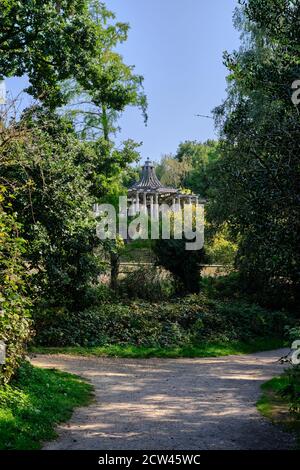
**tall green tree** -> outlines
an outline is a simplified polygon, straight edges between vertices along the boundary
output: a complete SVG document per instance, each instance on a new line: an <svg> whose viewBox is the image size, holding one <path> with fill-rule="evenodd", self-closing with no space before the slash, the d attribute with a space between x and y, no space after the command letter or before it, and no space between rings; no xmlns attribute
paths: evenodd
<svg viewBox="0 0 300 470"><path fill-rule="evenodd" d="M15 184L8 185L6 180L1 177L0 182L0 313L0 340L6 344L6 357L5 364L0 366L0 385L7 382L13 375L20 362L24 357L26 345L31 336L31 321L29 317L31 305L28 286L30 278L24 255L27 248L26 241L23 237L23 228L18 219L18 215L13 207ZM28 134L27 129L15 126L10 109L12 105L2 108L0 114L0 154L1 170L5 166L12 164L16 155L6 152L8 148L18 142L27 140ZM6 125L10 119L10 126Z"/></svg>
<svg viewBox="0 0 300 470"><path fill-rule="evenodd" d="M138 159L138 144L129 139L117 148L112 139L119 115L129 105L140 107L146 119L146 98L143 92L141 76L134 74L133 67L126 65L116 50L117 45L126 41L129 28L128 24L117 22L113 13L107 10L104 4L97 0L31 0L27 2L6 0L0 13L0 73L4 76L28 76L30 85L26 91L39 100L44 108L30 109L21 120L36 132L36 138L30 142L29 151L19 142L18 148L10 147L9 152L16 154L15 164L5 168L2 178L17 187L16 204L21 215L31 251L30 257L41 277L36 283L47 290L46 298L54 304L63 298L77 308L84 297L81 291L97 274L93 252L95 245L95 222L91 217L92 204L108 198L115 198L122 190L129 164ZM53 112L57 107L67 114L67 119L60 118ZM76 129L75 133L69 118L70 116Z"/></svg>
<svg viewBox="0 0 300 470"><path fill-rule="evenodd" d="M210 140L203 143L195 141L187 141L180 144L174 158L180 162L190 162L190 170L184 176L182 183L183 186L191 190L191 191L204 197L208 197L211 184L211 180L213 176L212 171L214 162L218 159L219 155L217 142Z"/></svg>
<svg viewBox="0 0 300 470"><path fill-rule="evenodd" d="M6 162L1 171L1 177L12 196L12 206L22 224L24 237L27 242L26 262L32 273L32 295L39 301L43 298L45 305L58 307L63 306L72 309L79 309L84 304L86 295L90 285L95 282L101 267L93 252L97 244L95 222L92 212L93 199L90 193L90 183L85 168L77 161L90 150L85 144L79 141L70 123L55 114L47 112L39 108L27 110L18 126L25 126L29 133L25 142L19 139L7 145L3 157Z"/></svg>
<svg viewBox="0 0 300 470"><path fill-rule="evenodd" d="M132 68L124 64L120 55L112 50L117 44L126 40L129 27L128 24L117 22L113 13L107 10L103 2L96 0L29 0L22 2L18 0L1 0L0 19L0 77L27 75L30 84L26 91L52 108L68 103L69 95L65 92L64 81L72 79L84 91L92 95L94 104L101 109L101 119L105 133L109 117L109 110L122 111L127 104L142 104L146 99L137 91L143 78L132 73Z"/></svg>
<svg viewBox="0 0 300 470"><path fill-rule="evenodd" d="M217 160L219 155L217 142L209 140L203 143L195 141L187 141L180 143L175 155L170 154L163 157L157 169L157 173L163 184L175 187L179 187L188 189L202 197L206 197L209 195L210 183L213 174L213 164Z"/></svg>
<svg viewBox="0 0 300 470"><path fill-rule="evenodd" d="M166 239L161 239L153 241L152 248L157 260L157 264L163 267L173 274L176 284L176 291L178 295L185 295L188 293L198 293L200 289L200 283L201 263L203 263L205 258L204 249L192 251L186 250L186 244L187 240L183 237L182 239L178 239L172 238L168 240Z"/></svg>
<svg viewBox="0 0 300 470"><path fill-rule="evenodd" d="M1 312L0 319L0 340L4 342L6 346L6 360L4 365L0 365L0 385L8 381L12 376L24 356L24 351L27 343L31 336L30 304L27 285L29 277L23 256L26 249L26 242L20 235L22 228L16 219L16 215L11 212L11 208L6 209L4 204L3 187L0 187L0 308Z"/></svg>
<svg viewBox="0 0 300 470"><path fill-rule="evenodd" d="M124 63L122 56L117 51L117 47L128 39L129 24L119 23L111 24L115 19L114 14L105 10L103 4L97 0L90 0L89 10L91 18L97 28L99 36L105 37L101 44L101 51L91 57L88 67L80 73L74 76L75 80L70 80L64 83L63 89L68 100L68 105L65 110L74 122L81 138L91 140L102 138L107 141L119 130L117 123L118 119L127 106L136 106L141 109L145 122L147 121L147 99L143 89L143 76L134 73L134 66L130 66Z"/></svg>
<svg viewBox="0 0 300 470"><path fill-rule="evenodd" d="M242 32L242 46L240 50L224 56L225 63L230 73L228 79L228 96L224 104L214 111L221 130L221 144L222 156L216 167L214 197L210 205L210 218L219 224L228 221L232 234L240 239L237 264L248 287L255 291L260 299L290 305L299 304L300 270L300 202L299 188L300 176L300 132L299 111L291 99L293 81L300 76L299 44L300 40L299 16L300 6L298 1L276 0L240 0L240 8L236 13L236 24Z"/></svg>

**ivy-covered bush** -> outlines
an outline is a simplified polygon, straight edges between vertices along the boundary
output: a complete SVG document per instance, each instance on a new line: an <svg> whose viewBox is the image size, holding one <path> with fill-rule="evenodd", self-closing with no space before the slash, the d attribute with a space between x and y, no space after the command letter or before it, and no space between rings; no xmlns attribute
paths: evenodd
<svg viewBox="0 0 300 470"><path fill-rule="evenodd" d="M84 143L78 140L68 120L37 106L25 111L18 126L26 126L27 133L25 141L13 140L6 145L4 156L6 163L1 170L1 178L8 182L7 193L12 194L11 202L13 211L17 213L23 230L23 237L27 242L26 263L31 272L31 297L36 305L64 306L72 310L78 310L89 307L87 290L96 280L101 271L101 263L94 253L99 241L96 236L96 223L92 213L94 199L89 192L88 170L78 163L78 159L89 152Z"/></svg>
<svg viewBox="0 0 300 470"><path fill-rule="evenodd" d="M130 344L148 346L164 346L179 345L189 343L200 343L204 341L250 341L257 338L278 337L283 337L285 325L289 323L287 316L282 312L271 312L258 306L238 301L229 301L209 300L206 296L202 295L191 295L182 299L152 303L140 301L133 301L126 304L116 303L105 303L95 308L73 313L64 310L36 312L34 316L37 335L35 339L36 344L47 346L89 346L111 344Z"/></svg>
<svg viewBox="0 0 300 470"><path fill-rule="evenodd" d="M175 284L174 279L170 273L155 266L142 266L137 269L129 273L119 282L118 291L119 297L121 298L127 297L133 299L141 299L151 301L165 300L172 296L175 292Z"/></svg>
<svg viewBox="0 0 300 470"><path fill-rule="evenodd" d="M291 344L295 341L300 340L300 326L299 319L293 326L292 324L292 328L288 326L286 328L285 335L287 340L289 344Z"/></svg>
<svg viewBox="0 0 300 470"><path fill-rule="evenodd" d="M15 371L24 355L25 344L29 340L31 333L31 321L29 317L29 304L25 294L25 288L26 270L22 261L22 254L24 250L24 240L19 237L18 234L20 227L16 222L14 216L5 212L1 205L1 191L0 193L0 340L4 342L6 346L6 360L4 365L0 366L0 384L7 383Z"/></svg>
<svg viewBox="0 0 300 470"><path fill-rule="evenodd" d="M170 240L160 239L153 241L152 248L155 255L157 264L169 271L173 275L177 285L177 294L198 293L200 288L200 274L201 270L200 266L203 262L205 258L204 249L198 250L186 250L186 244L188 241L184 237L181 239L177 239L171 238Z"/></svg>
<svg viewBox="0 0 300 470"><path fill-rule="evenodd" d="M283 376L286 380L286 381L279 390L279 394L288 401L289 405L290 412L294 413L300 419L300 365L293 365L292 367L288 368Z"/></svg>

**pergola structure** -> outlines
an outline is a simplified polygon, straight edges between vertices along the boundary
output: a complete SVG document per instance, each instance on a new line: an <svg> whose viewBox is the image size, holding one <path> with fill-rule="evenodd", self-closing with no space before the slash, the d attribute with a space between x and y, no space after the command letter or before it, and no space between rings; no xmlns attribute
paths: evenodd
<svg viewBox="0 0 300 470"><path fill-rule="evenodd" d="M199 201L199 196L192 194L186 194L182 193L177 189L169 187L164 187L159 180L156 174L154 164L148 159L142 168L142 173L140 181L131 186L128 191L128 201L133 208L132 212L140 212L140 206L147 207L147 209L150 214L154 213L153 208L159 206L157 205L166 204L176 210L176 207L183 207L184 204L193 204L204 203L204 200Z"/></svg>

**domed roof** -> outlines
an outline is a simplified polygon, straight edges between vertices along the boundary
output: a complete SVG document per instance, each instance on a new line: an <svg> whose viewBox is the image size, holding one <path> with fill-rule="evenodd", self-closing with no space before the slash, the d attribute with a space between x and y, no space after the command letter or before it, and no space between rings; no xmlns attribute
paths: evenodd
<svg viewBox="0 0 300 470"><path fill-rule="evenodd" d="M129 191L139 191L143 192L150 191L161 193L176 193L179 191L175 188L163 187L156 174L154 164L148 158L142 168L142 173L140 181L132 185Z"/></svg>

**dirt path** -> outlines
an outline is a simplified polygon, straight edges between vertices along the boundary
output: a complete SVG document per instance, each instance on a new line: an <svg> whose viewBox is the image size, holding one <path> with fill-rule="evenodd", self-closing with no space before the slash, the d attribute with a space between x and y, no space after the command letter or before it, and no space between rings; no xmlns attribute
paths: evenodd
<svg viewBox="0 0 300 470"><path fill-rule="evenodd" d="M95 386L96 402L89 407L77 409L69 423L59 426L59 439L45 445L45 449L144 450L163 449L287 449L293 447L293 438L262 418L256 409L255 404L260 394L260 385L270 378L280 373L283 367L274 362L285 352L280 350L244 356L231 356L220 358L190 359L152 359L146 360L58 356L37 356L32 360L35 365L50 368L56 368L80 375L91 382Z"/></svg>

